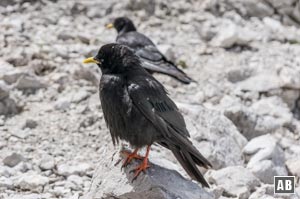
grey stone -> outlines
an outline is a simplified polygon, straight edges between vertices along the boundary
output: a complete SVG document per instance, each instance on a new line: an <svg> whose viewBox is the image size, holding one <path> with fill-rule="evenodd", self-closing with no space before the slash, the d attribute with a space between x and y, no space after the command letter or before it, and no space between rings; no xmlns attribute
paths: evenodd
<svg viewBox="0 0 300 199"><path fill-rule="evenodd" d="M130 172L133 169L141 162L135 160L124 169L126 176L122 174L119 168L115 169L113 165L115 164L118 154L114 154L112 158L106 158L105 164L100 164L94 175L92 184L89 192L83 197L84 199L101 197L105 194L112 194L118 198L124 199L127 198L159 198L163 199L180 198L185 198L194 199L205 198L207 199L214 198L213 194L209 193L204 189L195 183L184 178L177 172L173 170L167 169L152 163L150 168L145 173L141 173L137 179L131 183L134 173ZM115 179L119 179L119 182L115 183ZM108 190L113 190L112 193ZM109 188L108 186L115 186Z"/></svg>
<svg viewBox="0 0 300 199"><path fill-rule="evenodd" d="M37 127L38 126L38 122L32 119L27 119L25 123L24 128L28 128L33 129Z"/></svg>
<svg viewBox="0 0 300 199"><path fill-rule="evenodd" d="M130 0L127 5L127 8L131 10L145 10L148 15L153 15L155 11L155 7L156 3L155 0Z"/></svg>
<svg viewBox="0 0 300 199"><path fill-rule="evenodd" d="M258 188L257 189L255 192L253 192L249 198L250 199L274 199L274 185L265 184Z"/></svg>
<svg viewBox="0 0 300 199"><path fill-rule="evenodd" d="M57 38L64 41L69 40L73 40L77 37L76 36L69 33L64 33L66 32L58 34L58 37Z"/></svg>
<svg viewBox="0 0 300 199"><path fill-rule="evenodd" d="M14 167L15 166L21 162L25 160L25 158L21 155L17 153L14 153L8 156L3 159L3 164L10 167Z"/></svg>
<svg viewBox="0 0 300 199"><path fill-rule="evenodd" d="M75 79L82 79L92 82L93 85L98 86L100 80L99 79L99 75L95 72L97 71L92 71L94 70L87 68L83 68L83 67L79 69L74 72Z"/></svg>
<svg viewBox="0 0 300 199"><path fill-rule="evenodd" d="M0 81L0 101L8 97L9 95L9 89L8 88L3 81Z"/></svg>
<svg viewBox="0 0 300 199"><path fill-rule="evenodd" d="M16 114L20 112L20 107L18 107L18 106L14 100L10 98L6 98L0 101L0 115L12 115Z"/></svg>
<svg viewBox="0 0 300 199"><path fill-rule="evenodd" d="M287 25L292 25L299 26L300 19L299 2L295 0L280 1L276 0L222 0L214 0L208 3L206 8L211 12L216 15L225 15L226 13L234 11L239 14L246 19L250 17L256 17L261 18L275 16L273 17L281 18L283 23Z"/></svg>
<svg viewBox="0 0 300 199"><path fill-rule="evenodd" d="M13 99L10 98L10 92L9 88L4 82L0 80L0 115L11 115L15 114L19 112L19 109L16 103Z"/></svg>
<svg viewBox="0 0 300 199"><path fill-rule="evenodd" d="M21 76L28 75L28 73L26 73L20 70L13 70L15 71L11 71L4 74L2 78L6 83L10 85L11 84L13 84L17 82L17 81Z"/></svg>
<svg viewBox="0 0 300 199"><path fill-rule="evenodd" d="M215 185L224 189L224 193L228 196L232 197L236 197L240 199L248 199L248 196L249 198L251 192L255 190L256 187L260 185L260 181L247 169L243 167L239 166L233 166L225 168L216 171L212 170L208 171L205 175L209 182L215 184Z"/></svg>
<svg viewBox="0 0 300 199"><path fill-rule="evenodd" d="M37 77L29 75L22 75L15 84L15 88L22 90L26 90L27 89L31 90L35 90L43 88L46 88L46 84L41 82Z"/></svg>

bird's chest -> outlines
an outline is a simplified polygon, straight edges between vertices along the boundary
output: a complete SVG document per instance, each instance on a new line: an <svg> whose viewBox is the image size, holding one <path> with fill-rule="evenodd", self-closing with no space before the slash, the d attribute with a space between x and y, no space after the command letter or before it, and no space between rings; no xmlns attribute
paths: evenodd
<svg viewBox="0 0 300 199"><path fill-rule="evenodd" d="M126 128L126 122L128 115L130 112L132 107L132 103L129 97L126 87L125 82L121 76L104 75L101 79L100 84L100 96L101 104L106 122L111 131L115 131L116 133Z"/></svg>

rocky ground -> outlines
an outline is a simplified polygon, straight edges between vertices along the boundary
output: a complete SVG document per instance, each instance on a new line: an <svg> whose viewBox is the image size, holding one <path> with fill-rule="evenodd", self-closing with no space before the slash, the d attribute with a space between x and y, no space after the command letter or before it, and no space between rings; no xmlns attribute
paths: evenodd
<svg viewBox="0 0 300 199"><path fill-rule="evenodd" d="M120 195L132 191L133 187L115 164L118 158L112 159L119 148L113 147L110 136L104 122L98 95L98 83L100 73L96 66L86 66L81 63L83 59L95 53L101 45L114 41L116 34L114 30L106 30L104 26L114 18L120 16L127 16L133 19L139 30L149 36L167 56L183 67L187 74L199 82L188 85L183 85L168 77L155 75L166 87L171 96L178 104L184 115L194 143L197 147L212 163L214 167L206 172L205 176L212 186L204 192L214 199L239 198L299 198L300 157L300 3L296 0L217 0L197 1L127 0L123 1L61 0L1 0L0 5L0 181L0 198L11 199L65 198L76 199L87 193L94 194L96 187L97 196ZM295 175L297 182L295 195L278 196L273 194L273 179L274 175ZM167 150L154 146L150 160L156 164L176 170L188 178Z"/></svg>

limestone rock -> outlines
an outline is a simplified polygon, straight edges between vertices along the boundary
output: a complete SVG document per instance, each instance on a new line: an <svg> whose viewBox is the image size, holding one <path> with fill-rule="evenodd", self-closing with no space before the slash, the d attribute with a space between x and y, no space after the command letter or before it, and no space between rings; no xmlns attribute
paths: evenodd
<svg viewBox="0 0 300 199"><path fill-rule="evenodd" d="M163 199L180 198L198 199L201 198L211 199L215 197L195 183L182 177L178 172L158 166L158 165L151 163L151 167L147 170L145 174L141 173L137 179L131 183L134 173L130 172L133 169L141 162L135 160L124 169L125 175L123 175L119 168L116 168L115 164L118 154L114 154L112 158L106 158L105 163L100 165L94 175L92 184L89 192L83 197L84 199L102 197L106 195L113 195L113 198L118 198L122 199L129 198L159 198ZM106 196L107 199L111 198L110 196Z"/></svg>
<svg viewBox="0 0 300 199"><path fill-rule="evenodd" d="M247 166L262 182L272 184L273 182L273 177L279 175L288 175L285 166L285 160L284 153L280 146L277 143L276 139L269 134L267 134L262 136L252 139L245 147L243 151L245 155L250 156Z"/></svg>
<svg viewBox="0 0 300 199"><path fill-rule="evenodd" d="M247 169L243 167L239 166L232 166L230 167L224 168L216 171L212 170L208 171L205 176L206 176L209 182L223 188L225 193L229 196L232 197L236 197L240 199L247 199L250 195L250 194L256 187L260 185L260 181Z"/></svg>

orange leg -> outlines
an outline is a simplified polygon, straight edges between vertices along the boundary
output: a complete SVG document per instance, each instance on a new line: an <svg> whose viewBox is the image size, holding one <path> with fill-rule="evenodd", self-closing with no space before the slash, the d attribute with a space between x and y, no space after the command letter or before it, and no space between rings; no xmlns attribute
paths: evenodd
<svg viewBox="0 0 300 199"><path fill-rule="evenodd" d="M148 163L148 158L150 150L150 147L152 146L148 145L147 148L146 154L144 158L142 163L137 167L133 170L135 170L134 179L133 177L132 181L136 179L141 172L145 172L146 170L146 169L150 167Z"/></svg>
<svg viewBox="0 0 300 199"><path fill-rule="evenodd" d="M143 159L143 157L137 154L138 150L140 149L138 148L137 148L132 152L134 153L130 153L126 151L122 151L121 153L123 153L126 157L125 161L123 163L121 168L123 168L127 166L133 159Z"/></svg>

